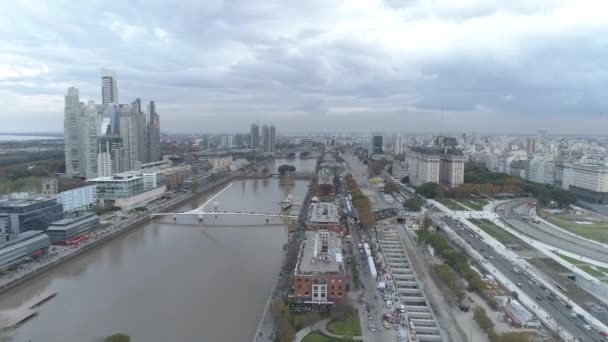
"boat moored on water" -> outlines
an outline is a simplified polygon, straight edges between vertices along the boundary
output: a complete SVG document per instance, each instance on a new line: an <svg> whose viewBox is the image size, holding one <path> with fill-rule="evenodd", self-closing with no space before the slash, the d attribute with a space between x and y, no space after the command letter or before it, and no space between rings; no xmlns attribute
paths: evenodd
<svg viewBox="0 0 608 342"><path fill-rule="evenodd" d="M290 193L288 196L281 201L281 208L282 210L286 210L290 208L293 204L292 200L292 196Z"/></svg>

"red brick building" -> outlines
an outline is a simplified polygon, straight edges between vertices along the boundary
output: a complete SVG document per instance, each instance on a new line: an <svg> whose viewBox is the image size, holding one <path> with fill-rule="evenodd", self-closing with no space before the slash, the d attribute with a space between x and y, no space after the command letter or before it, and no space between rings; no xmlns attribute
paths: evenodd
<svg viewBox="0 0 608 342"><path fill-rule="evenodd" d="M314 231L325 230L336 233L337 235L342 236L346 233L346 226L340 222L339 207L333 203L325 202L318 202L316 203L312 203L309 212L306 228L309 231Z"/></svg>
<svg viewBox="0 0 608 342"><path fill-rule="evenodd" d="M317 232L306 232L306 240L302 243L294 275L292 287L292 293L294 301L308 303L332 303L344 297L349 287L343 264L341 238L334 233L326 231L321 231Z"/></svg>
<svg viewBox="0 0 608 342"><path fill-rule="evenodd" d="M321 168L317 174L317 178L315 184L315 194L318 196L330 196L328 195L334 196L336 193L336 188L334 182L334 173L330 169L326 168Z"/></svg>

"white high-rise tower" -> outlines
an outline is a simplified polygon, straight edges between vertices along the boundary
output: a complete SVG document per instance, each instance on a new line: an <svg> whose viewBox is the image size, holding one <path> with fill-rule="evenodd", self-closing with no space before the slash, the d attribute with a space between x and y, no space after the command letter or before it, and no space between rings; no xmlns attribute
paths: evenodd
<svg viewBox="0 0 608 342"><path fill-rule="evenodd" d="M116 75L113 71L106 69L101 69L102 87L102 103L104 106L108 104L113 104L111 103L117 104L119 103L117 82L116 79Z"/></svg>
<svg viewBox="0 0 608 342"><path fill-rule="evenodd" d="M82 131L82 107L79 98L79 90L74 87L70 87L66 96L65 96L64 119L64 133L65 155L66 172L68 176L82 175L84 172L84 165L83 160L84 156Z"/></svg>

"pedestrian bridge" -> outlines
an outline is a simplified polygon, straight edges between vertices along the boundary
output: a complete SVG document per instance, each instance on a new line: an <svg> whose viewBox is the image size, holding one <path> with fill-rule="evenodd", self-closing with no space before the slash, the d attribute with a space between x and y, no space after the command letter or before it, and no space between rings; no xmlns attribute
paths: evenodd
<svg viewBox="0 0 608 342"><path fill-rule="evenodd" d="M210 212L197 209L185 212L165 213L156 213L151 216L166 216L189 215L194 215L200 218L207 216L253 216L272 217L297 218L299 217L296 215L285 214L275 213L253 212L239 211L214 211Z"/></svg>

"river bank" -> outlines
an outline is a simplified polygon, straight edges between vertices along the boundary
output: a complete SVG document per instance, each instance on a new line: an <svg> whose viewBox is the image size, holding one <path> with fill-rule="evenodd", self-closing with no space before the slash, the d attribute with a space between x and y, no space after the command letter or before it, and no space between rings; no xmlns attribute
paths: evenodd
<svg viewBox="0 0 608 342"><path fill-rule="evenodd" d="M291 272L295 266L297 258L299 247L304 238L305 226L308 215L309 206L313 195L313 187L309 186L307 193L302 203L302 208L300 211L295 227L295 231L290 231L287 246L282 256L282 264L280 272L275 279L257 327L256 332L253 337L253 342L258 342L270 340L274 338L277 328L277 324L271 315L270 308L273 301L278 298L284 298L289 294L291 279Z"/></svg>
<svg viewBox="0 0 608 342"><path fill-rule="evenodd" d="M161 204L162 207L148 213L114 231L95 240L76 248L69 253L58 257L57 258L22 275L17 278L11 280L4 284L0 285L0 295L47 272L68 261L92 250L104 244L125 233L142 226L152 219L152 214L169 210L195 198L195 197L214 190L226 184L235 179L234 175L224 179L210 185L202 191L197 193L189 193L176 197L172 198Z"/></svg>

